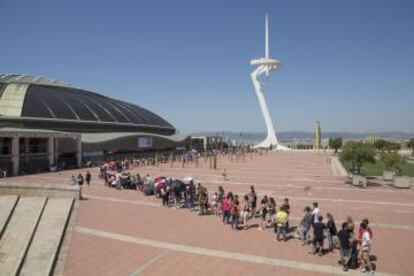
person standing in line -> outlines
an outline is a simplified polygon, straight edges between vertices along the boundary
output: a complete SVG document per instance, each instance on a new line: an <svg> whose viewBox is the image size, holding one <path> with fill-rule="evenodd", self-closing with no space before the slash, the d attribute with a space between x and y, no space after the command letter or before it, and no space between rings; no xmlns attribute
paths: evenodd
<svg viewBox="0 0 414 276"><path fill-rule="evenodd" d="M313 254L317 254L320 256L324 255L323 254L323 249L324 233L326 226L323 222L323 217L319 215L318 220L313 226L314 230L313 247Z"/></svg>
<svg viewBox="0 0 414 276"><path fill-rule="evenodd" d="M339 244L340 248L340 258L341 256L340 262L343 266L343 270L346 271L348 270L348 265L351 253L351 240L350 242L351 237L350 233L348 229L348 223L344 222L341 229L338 233Z"/></svg>
<svg viewBox="0 0 414 276"><path fill-rule="evenodd" d="M229 223L230 211L230 195L228 194L224 199L222 205L222 219L223 223L227 224Z"/></svg>
<svg viewBox="0 0 414 276"><path fill-rule="evenodd" d="M284 241L286 241L287 237L286 232L286 224L288 220L288 215L285 211L283 207L284 206L281 206L279 211L276 214L275 218L275 222L277 226L277 235L276 237L277 241L281 241L280 236L282 236Z"/></svg>
<svg viewBox="0 0 414 276"><path fill-rule="evenodd" d="M373 234L372 230L369 226L369 222L368 218L366 218L362 220L361 224L364 223L367 227L366 232L367 230L370 235L370 239L372 240L373 238ZM360 225L360 227L358 233L358 239L359 245L361 245L362 237L364 230Z"/></svg>
<svg viewBox="0 0 414 276"><path fill-rule="evenodd" d="M274 221L276 212L276 202L273 197L269 197L268 206L269 219L267 223L267 226L270 227L275 225Z"/></svg>
<svg viewBox="0 0 414 276"><path fill-rule="evenodd" d="M313 215L313 224L317 223L319 218L321 215L321 211L319 207L318 206L318 202L313 202L312 217Z"/></svg>
<svg viewBox="0 0 414 276"><path fill-rule="evenodd" d="M290 206L289 199L287 198L285 198L283 203L282 206L287 214L290 215ZM287 220L286 224L286 228L285 229L287 235L290 231L290 229L289 220Z"/></svg>
<svg viewBox="0 0 414 276"><path fill-rule="evenodd" d="M311 210L309 206L306 206L304 210L304 216L301 221L300 225L299 234L300 239L302 239L303 243L302 245L306 245L307 243L308 235L310 228L312 224L312 217Z"/></svg>
<svg viewBox="0 0 414 276"><path fill-rule="evenodd" d="M261 212L260 210L261 216L261 223L258 229L260 231L267 228L267 216L268 212L269 202L267 195L266 195L262 198L261 203Z"/></svg>
<svg viewBox="0 0 414 276"><path fill-rule="evenodd" d="M363 232L362 236L361 245L360 256L364 266L361 271L362 273L368 272L371 276L374 273L372 264L370 260L371 242L371 236L368 230L368 227L364 222L360 224Z"/></svg>
<svg viewBox="0 0 414 276"><path fill-rule="evenodd" d="M86 173L85 179L88 186L90 186L91 178L91 174L89 170L87 170Z"/></svg>
<svg viewBox="0 0 414 276"><path fill-rule="evenodd" d="M170 187L162 187L161 192L162 204L164 207L168 207L169 191L168 192L169 188Z"/></svg>
<svg viewBox="0 0 414 276"><path fill-rule="evenodd" d="M327 213L327 215L326 215L328 219L326 226L327 226L327 234L329 249L332 252L334 250L336 242L335 242L337 238L337 230L333 216L331 213Z"/></svg>
<svg viewBox="0 0 414 276"><path fill-rule="evenodd" d="M253 185L250 187L250 191L248 197L248 201L250 209L250 215L251 217L255 217L256 213L257 199L257 194L256 194L254 186Z"/></svg>
<svg viewBox="0 0 414 276"><path fill-rule="evenodd" d="M219 186L218 189L218 200L217 211L218 209L217 215L220 215L222 210L222 204L225 197L225 192L222 186Z"/></svg>
<svg viewBox="0 0 414 276"><path fill-rule="evenodd" d="M244 229L247 230L248 228L248 217L249 219L251 209L250 208L249 199L248 195L246 195L244 196L243 207L243 214L242 212L243 223Z"/></svg>
<svg viewBox="0 0 414 276"><path fill-rule="evenodd" d="M240 210L239 209L239 202L238 198L235 198L232 203L231 209L232 225L231 223L232 230L236 230L238 229L239 219Z"/></svg>

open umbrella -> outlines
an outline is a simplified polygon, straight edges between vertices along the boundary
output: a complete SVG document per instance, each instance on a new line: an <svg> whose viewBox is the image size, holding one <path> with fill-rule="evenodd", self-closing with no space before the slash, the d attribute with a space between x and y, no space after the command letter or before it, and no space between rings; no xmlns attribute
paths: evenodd
<svg viewBox="0 0 414 276"><path fill-rule="evenodd" d="M174 180L173 180L171 185L171 189L176 192L180 192L185 191L186 187L186 185L183 181L176 179Z"/></svg>
<svg viewBox="0 0 414 276"><path fill-rule="evenodd" d="M183 181L184 183L189 184L192 180L195 184L196 181L196 178L192 176L188 176L184 178Z"/></svg>

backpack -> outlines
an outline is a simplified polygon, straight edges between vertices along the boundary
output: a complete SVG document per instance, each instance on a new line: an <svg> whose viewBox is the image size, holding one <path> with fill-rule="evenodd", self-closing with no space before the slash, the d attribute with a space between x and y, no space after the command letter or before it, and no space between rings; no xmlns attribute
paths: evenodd
<svg viewBox="0 0 414 276"><path fill-rule="evenodd" d="M355 245L353 245L352 248L351 252L351 256L348 262L348 267L351 269L357 269L358 267L358 252Z"/></svg>

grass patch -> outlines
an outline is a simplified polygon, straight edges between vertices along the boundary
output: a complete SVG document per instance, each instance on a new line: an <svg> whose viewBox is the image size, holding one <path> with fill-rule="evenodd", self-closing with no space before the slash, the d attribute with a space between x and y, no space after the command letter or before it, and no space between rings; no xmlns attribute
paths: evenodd
<svg viewBox="0 0 414 276"><path fill-rule="evenodd" d="M364 164L361 169L361 173L366 175L369 176L382 176L383 171L387 169L385 169L385 164L380 160L375 160L377 161L373 164ZM400 166L401 170L401 175L403 176L407 176L414 177L414 164L413 164L406 162L406 163ZM347 162L343 163L344 166L347 171L350 171L351 167L351 163L350 162Z"/></svg>

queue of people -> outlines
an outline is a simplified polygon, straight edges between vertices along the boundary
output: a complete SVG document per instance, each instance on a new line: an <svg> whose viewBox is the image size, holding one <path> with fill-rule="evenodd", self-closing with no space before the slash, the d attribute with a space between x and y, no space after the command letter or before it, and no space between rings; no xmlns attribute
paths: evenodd
<svg viewBox="0 0 414 276"><path fill-rule="evenodd" d="M355 226L351 217L347 217L345 222L341 223L339 232L333 214L328 212L325 220L318 202L313 202L312 207L306 206L296 232L292 234L292 228L289 220L291 208L289 199L285 198L277 211L275 199L266 195L262 197L258 206L258 198L254 186L250 186L250 191L239 199L239 195L230 191L226 193L222 185L215 191L210 203L208 196L208 189L198 182L196 187L193 181L181 186L173 185L177 180L166 179L165 184L156 195L162 199L162 203L164 207L187 208L193 212L198 208L199 215L213 214L219 216L224 225L229 225L233 231L251 229L253 224L249 225L249 221L256 218L260 219L258 230L273 229L277 241L287 241L294 238L301 240L303 246L311 246L310 253L320 256L339 249L340 257L339 261L344 271L362 266L362 272L374 273L374 265L371 261L371 247L373 235L368 219L364 219L359 226L358 232L355 234Z"/></svg>
<svg viewBox="0 0 414 276"><path fill-rule="evenodd" d="M291 204L288 198L284 198L278 208L275 198L265 195L259 200L253 185L248 192L241 196L231 191L226 192L221 185L216 189L210 201L208 189L200 183L196 183L195 178L186 181L162 176L153 178L148 174L143 177L139 174L133 175L127 171L132 166L144 165L150 160L145 160L143 164L136 160L125 160L121 162L109 162L100 167L99 172L106 186L118 189L136 189L148 196L153 195L160 198L164 207L185 208L200 215L206 215L213 214L219 217L222 223L229 226L234 231L247 230L257 226L249 221L260 219L257 229L261 231L272 229L275 235L275 241L286 242L292 239L299 239L303 246L310 246L310 253L319 256L339 250L339 262L344 271L361 267L362 272L366 272L372 275L376 267L371 261L371 248L373 233L369 225L369 220L365 219L360 223L357 232L352 218L348 216L342 224L336 224L333 213L327 212L324 217L318 202L313 202L311 206L306 206L303 210L303 215L297 227L292 227L290 219ZM85 180L89 186L91 180L91 176L88 170L84 178L82 174L71 177L74 184L83 185ZM224 169L222 174L224 182L228 180L228 172Z"/></svg>

